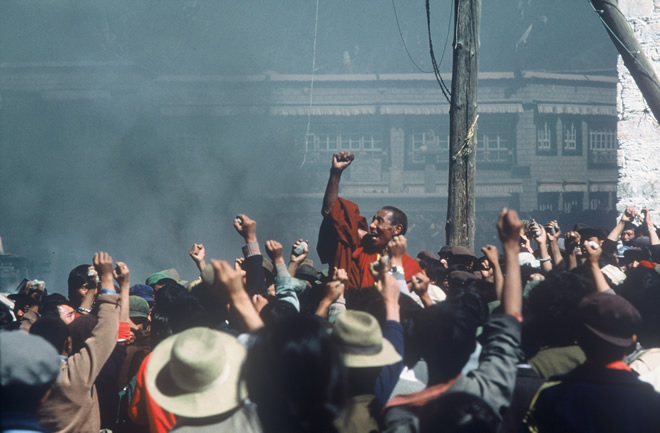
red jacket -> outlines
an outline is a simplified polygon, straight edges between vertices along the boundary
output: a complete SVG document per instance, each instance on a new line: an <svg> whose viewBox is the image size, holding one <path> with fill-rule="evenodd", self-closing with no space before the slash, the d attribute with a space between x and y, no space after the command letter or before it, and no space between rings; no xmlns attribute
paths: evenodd
<svg viewBox="0 0 660 433"><path fill-rule="evenodd" d="M360 243L358 228L369 232L369 227L365 218L361 216L357 204L339 197L328 214L324 219L320 229L317 250L322 263L329 264L330 268L335 267L346 270L349 276L348 288L357 288L368 287L374 284L374 280L369 270L369 264L379 259L379 253L369 254L364 251ZM403 264L406 281L411 279L413 275L422 271L417 262L405 253L403 259Z"/></svg>

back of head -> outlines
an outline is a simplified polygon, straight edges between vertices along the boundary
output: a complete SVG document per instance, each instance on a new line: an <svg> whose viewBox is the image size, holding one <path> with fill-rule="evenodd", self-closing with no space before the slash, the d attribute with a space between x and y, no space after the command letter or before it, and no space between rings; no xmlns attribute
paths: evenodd
<svg viewBox="0 0 660 433"><path fill-rule="evenodd" d="M422 410L420 417L420 433L497 433L499 428L499 419L491 407L480 398L472 394L461 392L451 392L445 394L425 405Z"/></svg>
<svg viewBox="0 0 660 433"><path fill-rule="evenodd" d="M444 301L427 308L418 317L415 324L416 335L414 341L407 343L406 351L410 345L412 351L418 351L428 364L430 385L445 382L457 376L463 368L476 346L476 332L480 319L475 309L470 307L462 302Z"/></svg>
<svg viewBox="0 0 660 433"><path fill-rule="evenodd" d="M265 326L269 326L273 323L285 317L292 315L298 314L298 312L294 306L289 302L275 298L270 300L262 309L259 314L263 321Z"/></svg>
<svg viewBox="0 0 660 433"><path fill-rule="evenodd" d="M301 314L285 317L260 331L255 343L249 351L245 366L246 381L250 397L257 405L259 415L265 432L336 432L333 421L341 409L345 396L345 372L339 346L329 334L324 323L316 317Z"/></svg>
<svg viewBox="0 0 660 433"><path fill-rule="evenodd" d="M45 316L38 319L30 328L29 333L41 337L50 343L54 348L58 354L63 353L69 337L70 337L70 332L68 326L57 316Z"/></svg>
<svg viewBox="0 0 660 433"><path fill-rule="evenodd" d="M581 326L581 318L578 311L578 306L583 297L595 291L593 285L586 279L572 272L562 272L550 276L541 282L531 290L527 299L527 305L525 324L530 332L537 340L537 345L556 347L575 344L577 333Z"/></svg>
<svg viewBox="0 0 660 433"><path fill-rule="evenodd" d="M382 209L392 213L391 220L392 225L401 225L402 229L401 230L400 235L405 235L407 231L408 223L407 217L405 213L399 209L393 206L385 206L380 209Z"/></svg>
<svg viewBox="0 0 660 433"><path fill-rule="evenodd" d="M81 264L72 269L69 274L68 279L68 292L69 300L76 296L76 291L81 287L87 282L89 267L92 265L86 264Z"/></svg>
<svg viewBox="0 0 660 433"><path fill-rule="evenodd" d="M26 411L31 412L37 409L41 399L58 377L60 372L60 358L52 345L40 337L28 334L22 331L2 331L0 335L0 353L2 353L2 361L0 365L0 411L4 412L15 411Z"/></svg>
<svg viewBox="0 0 660 433"><path fill-rule="evenodd" d="M660 347L660 310L660 275L654 270L643 267L639 267L628 271L627 276L622 285L618 290L618 294L630 302L640 313L643 318L643 320L639 328L638 336L642 345L647 348L656 347Z"/></svg>
<svg viewBox="0 0 660 433"><path fill-rule="evenodd" d="M619 296L601 292L597 292L585 297L579 304L579 311L583 324L578 340L581 347L585 353L588 361L599 364L605 364L620 360L631 351L635 342L635 336L642 317L632 304Z"/></svg>

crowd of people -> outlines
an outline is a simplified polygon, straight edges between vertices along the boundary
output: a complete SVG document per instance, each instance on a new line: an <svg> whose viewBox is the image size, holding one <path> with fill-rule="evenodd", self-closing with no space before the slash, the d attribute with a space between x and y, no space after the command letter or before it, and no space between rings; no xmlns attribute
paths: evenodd
<svg viewBox="0 0 660 433"><path fill-rule="evenodd" d="M502 246L484 245L479 256L465 246L445 245L436 253L420 250L413 258L405 236L408 228L406 213L393 206L382 207L368 222L356 204L339 196L341 175L355 158L351 153L335 153L322 205L323 219L315 247L324 269L308 260L311 242L299 238L287 254L278 240L258 241L256 220L239 213L232 224L245 242L241 257L232 262L206 259L204 244L194 244L188 253L200 271L191 282L183 281L174 268L154 273L142 284L131 284L129 266L104 252L95 253L91 263L74 267L68 277L68 296L49 294L43 281L26 279L0 306L0 425L2 432L263 432L267 433L458 432L660 432L660 264L660 239L649 210L627 208L610 232L580 223L568 231L555 222L522 221L514 210L503 209L495 228Z"/></svg>

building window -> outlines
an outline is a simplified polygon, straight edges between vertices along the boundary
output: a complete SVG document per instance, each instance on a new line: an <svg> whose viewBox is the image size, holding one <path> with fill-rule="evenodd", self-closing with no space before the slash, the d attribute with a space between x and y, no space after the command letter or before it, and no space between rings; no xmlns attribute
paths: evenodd
<svg viewBox="0 0 660 433"><path fill-rule="evenodd" d="M538 210L542 211L546 211L557 212L559 208L559 192L544 192L542 193L538 193L537 202L538 200Z"/></svg>
<svg viewBox="0 0 660 433"><path fill-rule="evenodd" d="M548 121L544 121L542 126L537 128L537 150L547 152L552 150L552 136L551 129L548 125Z"/></svg>
<svg viewBox="0 0 660 433"><path fill-rule="evenodd" d="M592 210L609 210L611 201L610 202L610 198L611 192L590 192L589 197L589 208Z"/></svg>
<svg viewBox="0 0 660 433"><path fill-rule="evenodd" d="M557 119L553 116L538 116L536 120L536 153L539 155L556 155L556 145L557 125L556 127Z"/></svg>
<svg viewBox="0 0 660 433"><path fill-rule="evenodd" d="M582 211L583 209L583 202L584 194L581 192L567 192L563 194L563 212L568 213Z"/></svg>
<svg viewBox="0 0 660 433"><path fill-rule="evenodd" d="M426 162L436 163L447 163L449 151L449 136L447 132L438 132L437 129L429 128L423 131L418 128L413 127L412 132L409 136L409 143L407 147L406 158L406 166L411 169L418 168L422 168Z"/></svg>
<svg viewBox="0 0 660 433"><path fill-rule="evenodd" d="M303 132L297 141L301 144L309 159L314 160L326 161L330 160L330 155L339 152L349 152L358 153L369 158L382 158L384 144L382 130L377 124L370 122L351 122L341 123L330 122L324 123L319 122L312 126L309 134Z"/></svg>
<svg viewBox="0 0 660 433"><path fill-rule="evenodd" d="M589 166L596 168L616 167L616 162L617 143L616 134L616 120L608 121L594 121L589 123Z"/></svg>
<svg viewBox="0 0 660 433"><path fill-rule="evenodd" d="M477 163L485 163L505 166L509 167L514 161L515 137L515 118L511 116L484 116L478 120L477 130L476 157Z"/></svg>
<svg viewBox="0 0 660 433"><path fill-rule="evenodd" d="M562 121L562 155L582 155L581 136L581 120L574 118L564 118Z"/></svg>

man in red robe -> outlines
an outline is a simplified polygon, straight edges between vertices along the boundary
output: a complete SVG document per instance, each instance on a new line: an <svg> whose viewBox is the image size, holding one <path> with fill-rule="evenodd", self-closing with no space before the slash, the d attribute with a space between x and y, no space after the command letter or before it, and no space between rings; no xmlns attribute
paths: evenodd
<svg viewBox="0 0 660 433"><path fill-rule="evenodd" d="M382 255L389 255L387 249L390 242L398 236L403 236L407 229L407 218L404 212L392 206L384 206L374 215L370 225L360 214L357 204L338 197L338 192L341 175L354 159L354 154L346 152L333 154L333 160L323 202L322 214L324 218L320 230L317 251L322 262L338 268L347 270L349 278L348 288L359 288L373 285L374 281L369 270L369 264L377 260ZM392 273L404 273L407 282L417 273L422 271L416 261L405 253L402 258L391 256Z"/></svg>

